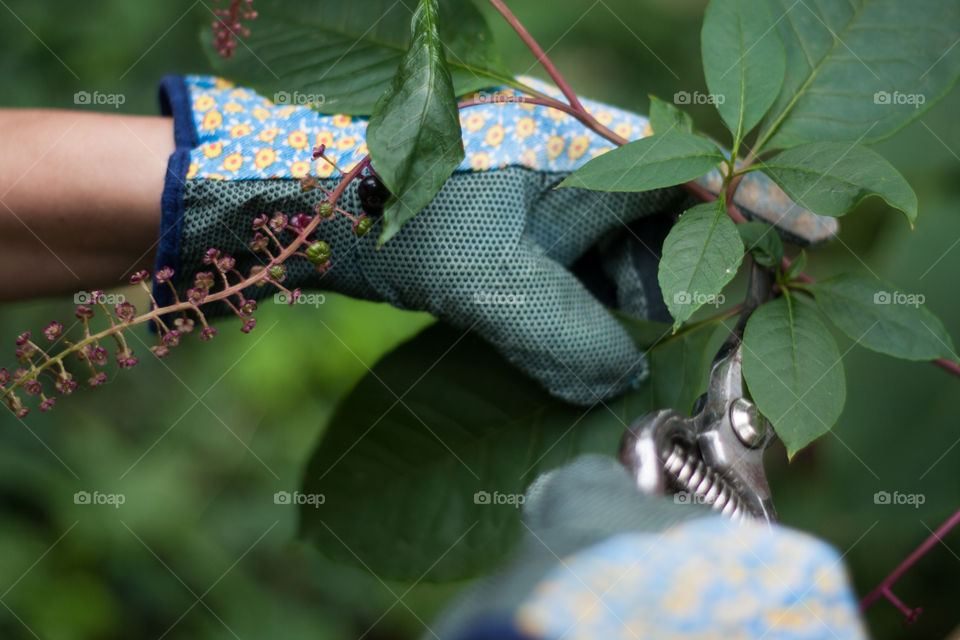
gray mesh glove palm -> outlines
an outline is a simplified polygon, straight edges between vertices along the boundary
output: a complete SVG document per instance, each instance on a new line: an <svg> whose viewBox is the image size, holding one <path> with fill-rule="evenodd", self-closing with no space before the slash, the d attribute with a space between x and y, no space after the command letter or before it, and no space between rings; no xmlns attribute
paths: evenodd
<svg viewBox="0 0 960 640"><path fill-rule="evenodd" d="M655 214L678 214L691 203L682 187L639 193L606 193L556 187L574 168L611 146L567 116L527 105L495 103L462 114L466 160L431 203L382 248L377 248L378 225L366 236L358 239L349 221L340 216L322 223L316 234L332 248L332 267L321 277L306 260L291 260L285 286L326 289L403 308L426 311L462 329L476 331L509 359L560 398L584 405L615 396L644 376L644 358L612 315L569 269L593 245L612 246L634 220ZM162 98L177 122L178 151L171 160L171 176L182 170L184 180L169 180L159 264L175 267L181 291L189 286L207 248L218 247L235 256L242 273L259 260L248 248L250 223L259 214L311 212L324 195L320 191L302 193L298 179L313 169L330 190L340 179L322 159L311 165L311 144L323 142L345 170L365 154L364 121L342 116L323 116L301 107L277 107L249 90L236 89L215 78L166 78ZM608 274L620 283L619 302L633 313L644 314L648 299L660 293L642 285L642 276L612 250L604 261ZM627 135L649 133L645 118L587 101L586 105ZM353 184L337 204L349 211L362 212ZM655 259L644 269L656 271Z"/></svg>

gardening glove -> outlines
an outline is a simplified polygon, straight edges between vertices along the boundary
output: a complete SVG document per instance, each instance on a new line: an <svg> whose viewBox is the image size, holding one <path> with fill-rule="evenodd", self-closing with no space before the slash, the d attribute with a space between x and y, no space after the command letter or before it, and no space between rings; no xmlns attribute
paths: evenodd
<svg viewBox="0 0 960 640"><path fill-rule="evenodd" d="M450 605L425 636L457 640L559 640L563 638L600 638L607 640L646 638L764 638L771 640L838 638L857 640L867 637L857 614L857 604L839 553L822 541L782 526L750 521L738 524L699 505L683 504L639 492L624 468L610 458L589 454L540 477L528 489L523 506L525 538L504 570L472 587Z"/></svg>
<svg viewBox="0 0 960 640"><path fill-rule="evenodd" d="M331 268L321 277L307 260L289 260L284 286L325 289L406 309L427 311L462 329L476 331L516 365L558 397L577 404L592 404L621 393L645 377L644 359L622 326L569 269L579 257L639 219L656 214L678 214L693 203L684 189L677 187L638 193L609 193L556 187L570 172L613 146L561 111L496 100L461 112L466 158L433 201L378 250L379 221L367 236L358 238L348 220L340 215L319 225L316 236L332 247ZM248 249L253 218L261 214L310 212L325 197L321 191L302 192L299 179L312 173L330 190L341 176L327 161L311 159L314 145L325 144L327 154L346 172L368 153L364 138L367 120L343 115L323 115L303 106L280 104L215 77L166 77L161 88L162 111L174 117L177 148L169 163L157 266L174 268L174 283L181 292L190 287L207 249L214 247L235 257L241 274L263 260ZM814 234L805 220L813 214L794 208L767 178L757 175L742 203L751 215L816 242L832 235L831 219L819 219ZM652 134L646 118L586 100L583 104L621 135L630 139ZM632 312L643 316L648 297L660 297L657 287L638 286L634 271L612 262L606 268L616 276ZM337 204L356 214L363 212L353 184ZM169 301L170 292L161 287L155 291L160 305ZM296 94L277 94L277 102L296 102ZM253 299L272 292L262 289L245 292ZM708 187L719 174L701 179ZM555 91L533 80L527 81L545 90Z"/></svg>

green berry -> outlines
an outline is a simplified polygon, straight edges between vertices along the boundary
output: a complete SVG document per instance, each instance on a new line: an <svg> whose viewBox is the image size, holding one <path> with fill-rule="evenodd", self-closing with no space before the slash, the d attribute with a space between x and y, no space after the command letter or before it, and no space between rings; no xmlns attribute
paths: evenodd
<svg viewBox="0 0 960 640"><path fill-rule="evenodd" d="M370 230L372 226L372 219L364 217L359 220L356 226L355 233L356 231L357 236L361 237L367 234Z"/></svg>
<svg viewBox="0 0 960 640"><path fill-rule="evenodd" d="M331 250L328 244L322 241L312 243L307 249L306 252L307 259L312 263L316 265L321 265L325 263L329 260L331 254Z"/></svg>
<svg viewBox="0 0 960 640"><path fill-rule="evenodd" d="M270 267L269 270L269 274L270 278L276 281L281 281L285 278L286 269L284 265L277 264Z"/></svg>
<svg viewBox="0 0 960 640"><path fill-rule="evenodd" d="M331 218L334 214L334 208L333 204L328 201L323 201L316 206L316 213L322 218L327 219Z"/></svg>

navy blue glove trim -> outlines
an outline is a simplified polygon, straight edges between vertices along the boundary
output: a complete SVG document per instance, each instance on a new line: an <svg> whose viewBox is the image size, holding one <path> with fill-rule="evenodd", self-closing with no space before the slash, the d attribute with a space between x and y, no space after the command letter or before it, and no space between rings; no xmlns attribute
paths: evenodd
<svg viewBox="0 0 960 640"><path fill-rule="evenodd" d="M190 151L198 146L198 137L193 124L188 89L183 77L169 74L162 79L159 90L160 114L174 118L174 130L175 150L169 159L161 202L161 222L156 264L157 269L168 266L175 270L174 284L179 273L180 242L184 212L183 192L190 161ZM158 305L164 306L173 303L173 294L168 286L155 286L153 292Z"/></svg>
<svg viewBox="0 0 960 640"><path fill-rule="evenodd" d="M479 619L470 624L462 634L458 636L456 640L537 640L520 632L509 618L505 617L501 619L497 618Z"/></svg>

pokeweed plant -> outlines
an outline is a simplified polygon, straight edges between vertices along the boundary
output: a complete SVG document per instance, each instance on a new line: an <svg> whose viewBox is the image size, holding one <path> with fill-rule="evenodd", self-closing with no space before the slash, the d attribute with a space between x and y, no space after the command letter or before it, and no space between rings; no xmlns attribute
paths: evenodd
<svg viewBox="0 0 960 640"><path fill-rule="evenodd" d="M84 330L78 338L65 337L62 323L52 322L37 339L28 331L16 338L17 368L0 370L0 392L6 405L21 418L29 412L22 396L36 396L42 411L78 386L66 362L71 356L88 368L91 387L104 383L110 341L120 368L131 368L138 361L123 336L127 329L153 321L159 330L153 354L161 358L197 327L202 340L217 334L202 311L209 302L227 303L247 333L254 328L256 303L242 295L248 286L274 286L295 302L300 292L283 287L287 260L307 259L322 273L336 258L322 239L323 222L338 214L349 217L360 236L370 229L370 220L337 207L338 198L353 180L371 180L373 166L392 195L384 205L381 244L392 237L434 197L464 157L457 111L485 102L471 92L499 85L518 91L501 99L559 109L619 147L586 163L559 186L605 191L643 191L682 184L704 202L684 212L665 239L658 280L673 322L671 336L643 343L651 361L650 391L658 401L689 409L708 364L706 328L731 316L737 308L691 323L690 319L708 300L716 299L733 280L746 256L775 272L777 295L755 311L745 326L743 372L752 397L792 456L834 426L844 406L845 384L841 354L824 319L862 346L898 358L930 361L960 377L954 344L940 321L924 306L899 304L897 287L863 274L841 274L816 282L804 273L807 254L788 260L778 233L765 223L747 221L734 199L743 177L757 170L770 177L798 205L820 215L838 217L853 211L864 198L877 196L902 213L911 228L919 215L916 194L892 165L867 145L894 134L948 93L960 75L960 68L937 26L960 22L957 5L929 0L913 3L868 1L802 6L803 19L784 19L793 8L786 0L711 0L700 35L705 80L729 137L726 149L696 131L692 118L674 105L652 96L649 113L654 135L630 142L607 128L588 111L536 41L501 0L487 1L521 38L562 93L563 99L543 94L511 76L495 47L488 23L472 1L418 0L411 18L400 2L389 8L376 0L275 0L252 7L252 0L234 0L216 11L212 40L221 73L266 93L293 90L330 96L323 110L370 117L367 139L370 155L348 172L313 213L268 212L252 221L250 247L265 259L247 275L237 272L234 258L211 247L204 258L211 270L199 274L183 300L140 312L127 302L108 309L100 292L75 310ZM457 580L476 575L482 568L453 551L436 567L417 554L379 553L376 538L384 532L359 529L356 509L389 510L386 504L363 505L330 516L357 533L359 556L345 557L388 577ZM552 411L564 416L563 404L518 381L501 392L519 394L517 420L554 428ZM426 333L407 357L389 360L381 374L397 377L432 344ZM313 460L336 463L337 416ZM723 186L717 198L691 181L719 168ZM502 547L507 523L487 521L486 535ZM368 405L362 383L343 407ZM151 276L155 283L171 286L172 270L163 267ZM327 525L306 518L304 527L320 540ZM592 450L599 443L580 438L569 444L572 451ZM321 188L313 176L302 180L304 190ZM380 478L368 469L353 469L356 477ZM132 278L150 293L146 272ZM357 491L352 479L332 491ZM435 381L450 386L455 370ZM428 400L439 404L443 395L432 391ZM463 346L472 362L484 358ZM905 104L894 96L923 97ZM482 361L491 371L505 363ZM424 546L437 547L442 541L425 539ZM541 467L547 451L527 471Z"/></svg>

